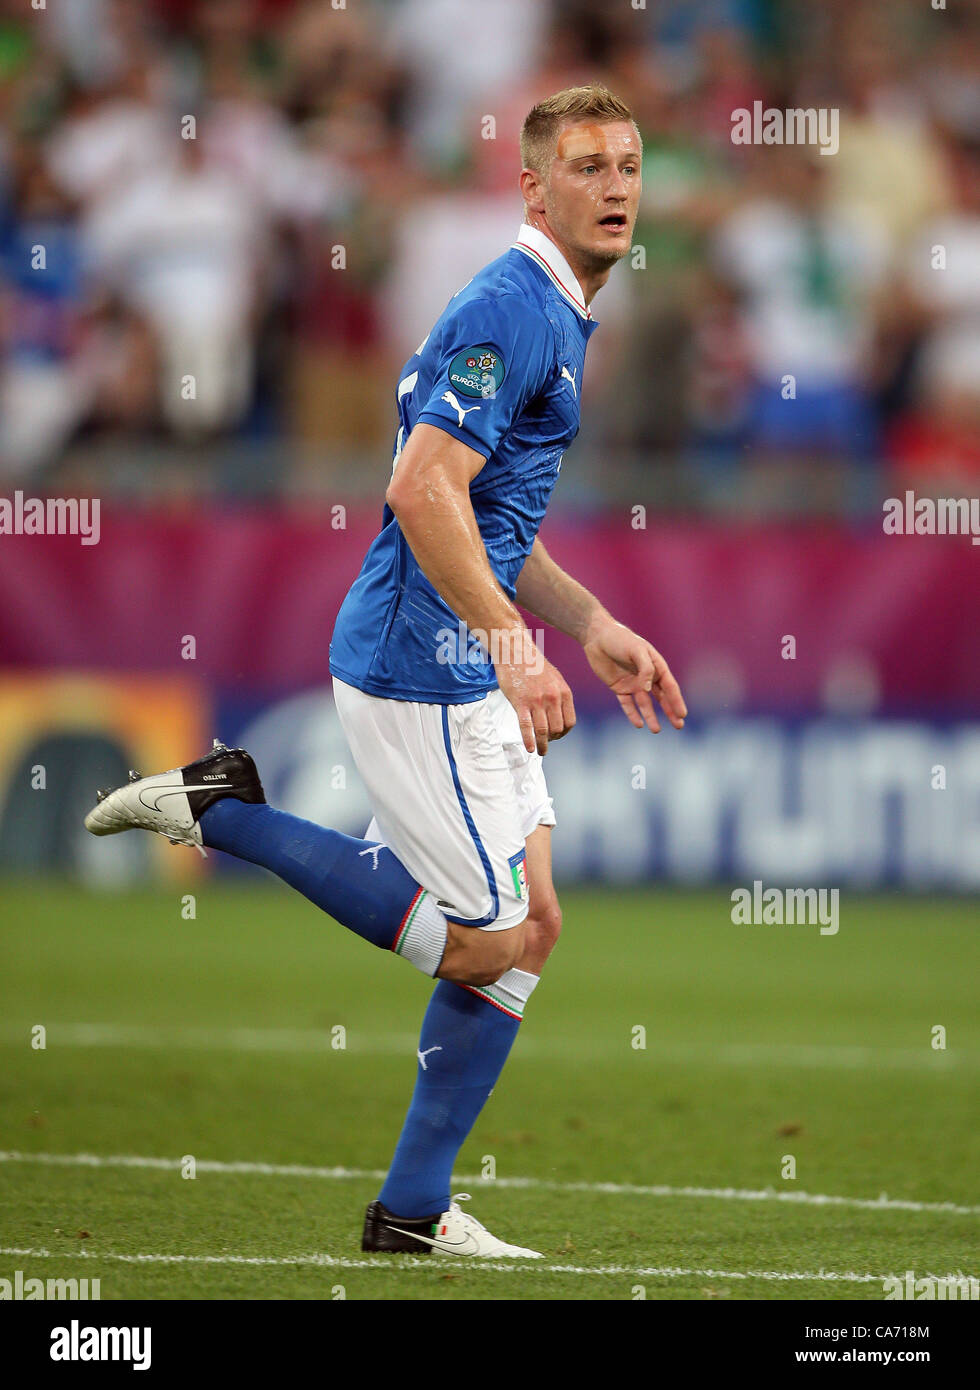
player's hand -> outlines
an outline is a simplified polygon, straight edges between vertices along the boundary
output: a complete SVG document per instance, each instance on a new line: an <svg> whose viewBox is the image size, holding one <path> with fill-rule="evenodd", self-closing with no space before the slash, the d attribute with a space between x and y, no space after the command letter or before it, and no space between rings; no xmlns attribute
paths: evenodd
<svg viewBox="0 0 980 1390"><path fill-rule="evenodd" d="M613 619L605 617L591 631L582 647L594 672L615 694L626 716L637 729L645 726L655 733L661 730L653 700L657 700L672 725L678 729L683 728L688 711L677 682L663 657L650 643Z"/></svg>
<svg viewBox="0 0 980 1390"><path fill-rule="evenodd" d="M575 725L575 716L572 692L556 667L546 661L526 630L512 645L506 660L496 659L495 668L499 686L517 712L525 747L530 752L546 753L549 741L560 738Z"/></svg>

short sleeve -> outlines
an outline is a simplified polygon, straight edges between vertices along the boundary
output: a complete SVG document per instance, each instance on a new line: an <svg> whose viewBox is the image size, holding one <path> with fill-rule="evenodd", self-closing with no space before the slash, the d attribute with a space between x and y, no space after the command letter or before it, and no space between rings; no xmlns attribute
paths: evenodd
<svg viewBox="0 0 980 1390"><path fill-rule="evenodd" d="M489 459L526 406L546 385L555 362L554 332L545 316L514 294L468 300L443 318L438 341L428 345L437 358L430 396L418 414L418 420L437 426Z"/></svg>

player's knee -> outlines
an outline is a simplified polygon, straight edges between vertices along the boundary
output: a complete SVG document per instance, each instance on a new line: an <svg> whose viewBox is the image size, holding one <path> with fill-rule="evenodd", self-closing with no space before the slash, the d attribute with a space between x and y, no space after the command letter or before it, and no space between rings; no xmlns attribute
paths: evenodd
<svg viewBox="0 0 980 1390"><path fill-rule="evenodd" d="M532 945L532 938L535 945L548 951L554 948L560 935L562 924L562 912L557 898L551 897L539 912L529 916L527 925L528 937L528 945Z"/></svg>
<svg viewBox="0 0 980 1390"><path fill-rule="evenodd" d="M458 938L460 948L444 959L444 967L438 974L457 983L478 987L494 983L504 973L515 966L521 957L524 947L524 925L496 932L489 932L465 927L465 935Z"/></svg>
<svg viewBox="0 0 980 1390"><path fill-rule="evenodd" d="M515 966L523 954L523 932L518 939L512 939L513 933L509 931L484 935L491 938L475 956L469 967L471 978L464 982L477 986L486 986L494 983L507 971ZM502 940L492 938L508 938Z"/></svg>

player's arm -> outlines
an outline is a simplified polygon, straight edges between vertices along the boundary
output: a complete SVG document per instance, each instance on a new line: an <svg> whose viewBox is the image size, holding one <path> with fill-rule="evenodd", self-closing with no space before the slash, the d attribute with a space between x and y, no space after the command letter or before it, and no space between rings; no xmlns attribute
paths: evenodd
<svg viewBox="0 0 980 1390"><path fill-rule="evenodd" d="M484 456L445 431L420 421L412 430L403 449L385 497L423 573L444 600L472 632L486 634L499 685L516 709L527 749L545 753L549 738L558 738L575 724L571 692L559 672L540 656L517 608L501 587L492 570L470 500L469 485L485 464Z"/></svg>
<svg viewBox="0 0 980 1390"><path fill-rule="evenodd" d="M519 577L515 593L520 604L542 620L580 642L595 674L614 692L630 722L658 733L660 726L651 696L655 696L674 728L682 728L688 711L677 683L663 657L650 643L614 619L594 595L557 565L537 538Z"/></svg>

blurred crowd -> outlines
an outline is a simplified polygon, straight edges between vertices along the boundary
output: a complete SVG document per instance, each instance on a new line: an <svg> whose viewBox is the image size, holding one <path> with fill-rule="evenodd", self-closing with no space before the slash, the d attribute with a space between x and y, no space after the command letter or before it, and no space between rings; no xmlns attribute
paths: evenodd
<svg viewBox="0 0 980 1390"><path fill-rule="evenodd" d="M194 451L217 440L341 471L383 470L395 427L393 393L398 370L459 285L514 240L522 214L517 136L529 106L562 87L599 78L632 105L644 142L643 201L632 255L596 299L580 443L594 493L675 479L677 497L752 496L753 479L777 477L804 508L830 479L868 500L861 488L980 489L980 17L966 0L935 10L921 0L646 0L496 0L476 6L440 0L63 0L35 11L25 0L0 0L0 480L46 485L79 449ZM765 108L836 108L840 149L732 143L732 112L760 100Z"/></svg>

